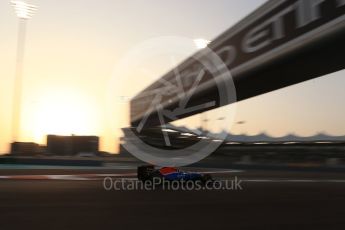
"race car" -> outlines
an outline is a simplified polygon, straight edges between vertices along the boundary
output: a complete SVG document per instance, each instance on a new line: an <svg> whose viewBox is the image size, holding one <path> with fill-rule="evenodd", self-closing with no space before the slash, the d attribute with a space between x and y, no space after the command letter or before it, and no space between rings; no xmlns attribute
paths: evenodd
<svg viewBox="0 0 345 230"><path fill-rule="evenodd" d="M145 166L139 166L137 170L137 175L138 179L144 182L145 181L149 180L153 181L155 177L156 178L163 179L166 181L199 181L205 184L213 181L211 175L194 172L185 172L173 167L164 167L157 169L153 166L152 165L149 165Z"/></svg>

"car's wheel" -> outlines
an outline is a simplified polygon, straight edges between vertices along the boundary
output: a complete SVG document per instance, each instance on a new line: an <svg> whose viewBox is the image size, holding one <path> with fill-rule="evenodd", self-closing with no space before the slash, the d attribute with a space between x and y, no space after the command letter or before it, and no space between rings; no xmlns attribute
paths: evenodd
<svg viewBox="0 0 345 230"><path fill-rule="evenodd" d="M139 166L137 169L137 176L138 180L144 181L149 180L152 178L152 173L153 173L155 169L154 170L154 166L150 165L147 165L143 166Z"/></svg>
<svg viewBox="0 0 345 230"><path fill-rule="evenodd" d="M202 180L201 180L203 184L212 183L214 181L211 175L209 174L205 174L202 176Z"/></svg>

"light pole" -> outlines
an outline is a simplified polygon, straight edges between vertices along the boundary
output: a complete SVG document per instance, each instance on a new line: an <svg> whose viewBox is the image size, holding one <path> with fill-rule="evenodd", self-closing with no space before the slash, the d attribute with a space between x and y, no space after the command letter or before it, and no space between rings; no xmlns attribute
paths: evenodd
<svg viewBox="0 0 345 230"><path fill-rule="evenodd" d="M206 39L200 38L195 38L197 39L193 39L194 44L197 49L200 50L206 48L211 41L210 41ZM200 114L201 124L201 128L203 133L207 132L207 123L208 121L206 112L204 112Z"/></svg>
<svg viewBox="0 0 345 230"><path fill-rule="evenodd" d="M25 42L26 26L27 20L31 18L34 14L37 9L37 7L20 0L12 0L11 4L14 8L16 14L19 19L18 31L17 52L17 56L16 65L14 87L13 102L12 127L12 142L17 141L20 136L21 116L22 79L23 77L23 66L24 54Z"/></svg>

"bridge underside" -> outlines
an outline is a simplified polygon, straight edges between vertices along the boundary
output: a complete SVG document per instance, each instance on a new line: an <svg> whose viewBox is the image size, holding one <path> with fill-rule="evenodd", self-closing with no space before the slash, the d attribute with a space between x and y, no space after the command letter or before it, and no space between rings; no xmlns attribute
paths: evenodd
<svg viewBox="0 0 345 230"><path fill-rule="evenodd" d="M269 65L263 66L244 74L238 75L233 75L233 79L236 90L237 101L243 100L266 93L318 77L341 70L345 68L345 33L342 33L321 44L313 45L317 47L307 47L283 59L273 61ZM205 111L214 108L220 107L218 89L215 82L213 86L192 96L188 106L193 106L205 103L211 100L217 101L215 105L204 110ZM149 116L145 125L150 126L159 125L159 120L156 112ZM184 118L204 111L199 109L198 111L182 114L177 118ZM176 103L164 108L168 110L173 110L179 105ZM131 122L132 126L136 126L140 123L141 119L136 119ZM167 122L172 120L167 117L166 120Z"/></svg>

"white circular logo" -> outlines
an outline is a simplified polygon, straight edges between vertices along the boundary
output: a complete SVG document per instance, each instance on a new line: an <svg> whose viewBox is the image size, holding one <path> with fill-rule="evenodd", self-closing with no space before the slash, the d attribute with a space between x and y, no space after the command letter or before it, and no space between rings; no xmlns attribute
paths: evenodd
<svg viewBox="0 0 345 230"><path fill-rule="evenodd" d="M185 166L200 161L212 153L220 146L227 136L227 131L215 133L203 130L182 131L178 132L179 128L171 124L167 124L167 120L174 120L186 114L210 109L236 101L236 92L232 77L224 62L217 53L206 47L191 57L196 64L193 68L179 69L178 61L186 58L196 51L193 39L173 36L166 36L147 40L139 44L132 49L121 60L115 69L113 77L109 85L109 107L120 103L124 104L118 110L127 110L122 118L127 120L130 115L127 103L135 96L136 101L143 101L142 105L148 105L144 114L136 127L122 128L124 134L122 146L130 153L139 159L151 164L159 166ZM161 140L165 147L161 148L147 143L142 136L148 117L152 113L157 114L157 123L161 124L155 128L163 132ZM201 100L201 104L190 105L189 101L194 94L202 92L211 84L215 84L218 90L217 100ZM225 131L232 126L235 114L236 105L222 107L222 118L217 120L217 127L223 127ZM193 144L180 148L174 148L170 139L169 130L185 136L173 138L186 138L186 135L193 136ZM173 69L173 82L160 77L163 75L167 68ZM137 94L152 83L158 81L162 87L147 90L143 93ZM174 101L176 105L173 109L167 109L166 102L166 97L170 98L167 103ZM147 96L151 103L147 103Z"/></svg>

